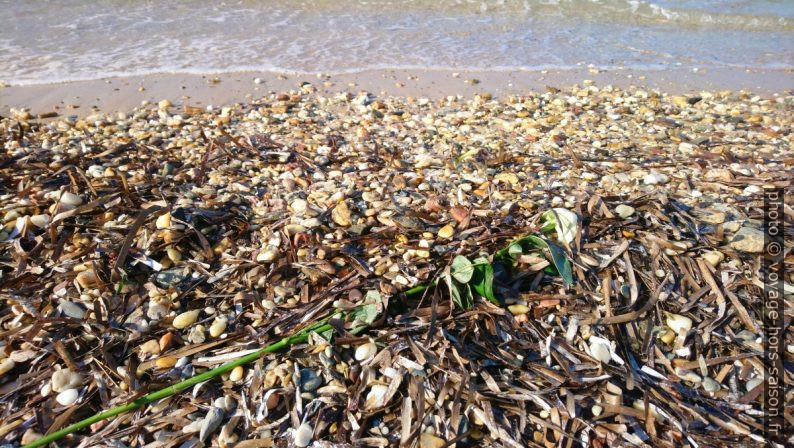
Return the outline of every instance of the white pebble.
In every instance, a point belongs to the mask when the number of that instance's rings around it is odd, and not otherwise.
[[[665,184],[669,181],[669,177],[667,175],[660,173],[650,173],[643,178],[643,182],[647,185]]]
[[[14,369],[16,362],[9,358],[6,358],[0,362],[0,376],[1,376],[10,371]]]
[[[64,192],[60,199],[61,203],[73,206],[79,206],[83,201],[81,197],[70,192]]]
[[[368,359],[375,355],[377,351],[377,345],[373,342],[369,342],[358,346],[355,352],[354,356],[356,360],[360,362]]]
[[[56,397],[56,401],[60,404],[64,406],[68,406],[76,402],[78,398],[79,394],[77,389],[68,389],[61,391]]]
[[[294,435],[294,442],[295,446],[303,448],[307,446],[311,443],[313,436],[313,428],[307,423],[303,423],[295,430]]]

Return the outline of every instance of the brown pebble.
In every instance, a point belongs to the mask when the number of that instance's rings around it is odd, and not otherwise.
[[[160,369],[166,369],[174,367],[176,365],[177,359],[176,357],[168,356],[158,358],[155,362],[156,366]]]

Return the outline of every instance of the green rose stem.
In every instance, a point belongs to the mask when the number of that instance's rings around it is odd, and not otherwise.
[[[305,342],[311,332],[321,333],[334,329],[331,325],[325,322],[330,318],[326,318],[314,325],[305,329],[294,335],[286,337],[268,346],[235,360],[152,393],[146,395],[131,402],[94,415],[50,434],[42,437],[23,447],[28,448],[40,447],[55,441],[74,432],[89,426],[97,422],[129,412],[156,401],[176,394],[195,385],[212,379],[237,367],[256,360],[265,354],[275,352],[301,342]]]

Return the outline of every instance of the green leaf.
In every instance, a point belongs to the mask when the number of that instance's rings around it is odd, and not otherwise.
[[[481,296],[498,305],[500,302],[496,297],[493,290],[494,274],[494,269],[490,262],[485,257],[481,257],[474,260],[474,274],[471,280],[470,284],[477,293]]]
[[[471,262],[464,256],[458,255],[453,259],[451,267],[452,267],[452,277],[459,282],[464,284],[468,283],[471,279],[474,273],[474,269]]]
[[[563,249],[555,244],[534,235],[530,235],[524,238],[536,247],[548,250],[552,262],[557,272],[563,279],[566,287],[571,286],[573,283],[572,270],[568,259]]]
[[[507,251],[510,257],[512,258],[516,258],[521,255],[522,255],[524,251],[521,245],[521,244],[514,243],[509,246]]]
[[[365,304],[352,310],[351,314],[355,320],[366,325],[371,325],[378,317],[378,307],[382,300],[380,294],[374,290],[369,290],[365,296],[364,302]]]
[[[551,255],[553,263],[557,271],[563,279],[566,287],[569,287],[573,285],[573,277],[571,265],[563,249],[553,243],[548,243],[548,248]]]
[[[471,290],[467,284],[462,284],[453,279],[453,278],[449,273],[445,273],[445,280],[450,291],[450,295],[454,304],[461,309],[469,309],[473,304],[473,300]]]
[[[563,279],[567,287],[573,284],[573,277],[570,263],[563,249],[553,243],[534,235],[527,235],[516,240],[507,247],[502,249],[495,254],[494,260],[506,263],[511,267],[515,266],[515,258],[526,251],[530,251],[534,248],[543,250],[547,259],[552,262],[555,270]],[[514,247],[516,246],[520,247],[521,253]]]
[[[556,233],[555,238],[560,244],[570,244],[575,239],[578,229],[578,216],[573,212],[564,208],[555,208],[546,212],[542,215],[541,228],[541,232],[549,235],[553,231]]]

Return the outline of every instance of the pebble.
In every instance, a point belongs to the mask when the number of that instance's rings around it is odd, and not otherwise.
[[[27,445],[44,436],[40,433],[39,433],[32,428],[28,428],[23,434],[20,441],[23,445]]]
[[[308,208],[308,204],[306,200],[302,199],[297,199],[290,203],[290,207],[295,214],[299,216],[304,215]]]
[[[369,359],[374,356],[377,352],[377,345],[371,341],[366,343],[359,345],[356,349],[354,356],[355,360],[360,362]]]
[[[83,289],[90,288],[95,286],[100,282],[95,272],[92,269],[84,271],[78,273],[76,277],[76,281]]]
[[[172,218],[170,213],[166,213],[157,217],[155,224],[156,228],[159,229],[166,229],[170,227],[171,225],[171,220]]]
[[[694,383],[701,383],[702,379],[699,375],[690,370],[677,368],[675,370],[676,375],[683,380],[688,381]]]
[[[454,227],[448,224],[439,229],[438,233],[438,237],[441,239],[451,239],[454,233]]]
[[[722,212],[714,212],[710,214],[703,217],[702,220],[707,223],[712,224],[721,224],[725,222],[726,218],[726,213]]]
[[[757,229],[749,227],[743,226],[739,230],[734,236],[730,243],[730,246],[737,251],[749,253],[762,253],[764,250],[764,233]]]
[[[56,368],[52,375],[50,380],[51,388],[54,392],[60,392],[80,386],[83,381],[82,375],[67,368],[63,369]]]
[[[9,358],[7,358],[0,361],[0,377],[4,375],[10,371],[14,369],[16,364],[15,361]]]
[[[71,389],[66,389],[59,393],[56,397],[56,401],[63,406],[67,406],[71,405],[76,402],[79,396],[78,390],[73,388],[69,388]]]
[[[244,374],[244,368],[241,366],[236,366],[231,372],[229,376],[229,380],[233,382],[237,382],[241,380],[243,378]]]
[[[74,302],[63,300],[65,301],[61,301],[58,307],[62,313],[66,316],[74,319],[81,320],[85,317],[86,311],[84,307],[80,304]]]
[[[351,213],[345,201],[340,201],[331,213],[333,221],[338,225],[344,227],[348,227],[352,225],[351,218]]]
[[[155,364],[157,368],[162,369],[169,369],[175,367],[178,361],[177,357],[169,356],[163,356],[156,359]]]
[[[313,438],[313,434],[314,430],[310,424],[306,423],[302,423],[294,432],[294,445],[301,448],[306,447],[310,444]]]
[[[631,216],[635,213],[635,209],[629,205],[621,204],[615,208],[615,213],[622,218],[625,219],[629,218]]]
[[[51,219],[50,215],[46,214],[36,214],[38,215],[33,215],[29,217],[31,223],[35,226],[39,228],[44,228],[50,223]]]
[[[425,432],[421,434],[420,438],[420,442],[419,444],[420,448],[440,448],[446,446],[446,441],[443,439],[434,435]]]
[[[207,413],[201,423],[199,435],[199,441],[204,442],[210,434],[212,434],[220,425],[224,416],[224,412],[222,409],[213,406]]]
[[[718,392],[721,388],[720,383],[713,379],[709,377],[705,377],[702,382],[702,386],[705,391],[712,393]]]
[[[660,173],[650,173],[643,178],[643,182],[647,185],[656,185],[665,184],[669,182],[669,178],[667,175]]]
[[[315,370],[309,368],[305,368],[300,370],[300,377],[301,389],[305,391],[312,392],[319,388],[323,383],[323,378],[317,374]]]
[[[371,386],[371,387],[366,397],[365,405],[365,409],[370,410],[377,409],[382,407],[386,404],[385,402],[386,394],[388,390],[388,386],[380,384],[375,384]]]
[[[61,197],[60,200],[61,203],[76,207],[82,204],[83,202],[82,198],[79,196],[70,192],[64,192]]]
[[[200,312],[200,310],[191,310],[180,314],[175,317],[172,323],[173,327],[177,329],[182,329],[186,328],[196,322]]]
[[[268,248],[263,251],[260,251],[256,258],[256,261],[261,262],[273,262],[278,258],[279,254],[278,250],[274,248]]]
[[[224,332],[227,327],[228,321],[225,317],[216,317],[209,329],[211,337],[219,337]]]
[[[153,354],[155,355],[160,353],[160,345],[158,340],[153,339],[146,342],[139,347],[140,354]]]
[[[527,305],[519,304],[508,305],[508,310],[515,316],[527,314],[530,310],[530,309]]]
[[[709,251],[702,255],[703,259],[712,266],[715,267],[724,260],[725,256],[722,252],[718,251]]]

